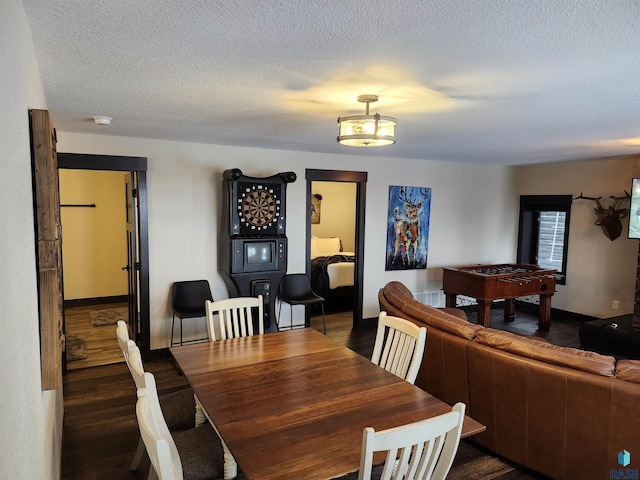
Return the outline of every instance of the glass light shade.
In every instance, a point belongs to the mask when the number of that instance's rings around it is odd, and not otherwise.
[[[339,130],[338,142],[347,146],[366,147],[383,146],[395,143],[394,128],[397,123],[394,117],[375,115],[359,115],[340,117],[338,118]]]

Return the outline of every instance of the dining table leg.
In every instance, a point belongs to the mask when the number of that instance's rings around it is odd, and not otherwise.
[[[235,460],[227,446],[225,442],[221,439],[224,455],[224,459],[223,476],[224,480],[236,479],[238,473],[237,464]]]
[[[195,405],[195,425],[196,427],[203,424],[207,422],[207,418],[203,408],[199,400],[195,394],[194,393]]]
[[[224,480],[231,480],[236,478],[238,473],[237,463],[226,444],[212,422],[211,422],[196,395],[194,394],[196,410],[195,415],[196,427],[205,423],[208,422],[213,426],[221,441],[223,452],[224,463],[223,468],[223,476]]]

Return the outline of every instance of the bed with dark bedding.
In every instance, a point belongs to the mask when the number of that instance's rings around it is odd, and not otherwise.
[[[354,292],[354,272],[355,258],[353,252],[343,252],[340,239],[336,237],[328,238],[321,238],[313,236],[311,247],[311,285],[315,293],[325,298],[326,303],[334,303],[352,300]]]

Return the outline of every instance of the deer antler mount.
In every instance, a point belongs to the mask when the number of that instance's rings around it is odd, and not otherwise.
[[[612,241],[619,237],[622,232],[622,224],[620,219],[627,215],[628,209],[624,208],[620,209],[616,208],[620,200],[625,200],[630,198],[630,194],[625,190],[625,196],[617,197],[612,195],[607,198],[612,199],[611,204],[605,208],[601,202],[602,196],[598,197],[590,197],[584,196],[581,191],[579,196],[574,198],[574,200],[580,199],[593,200],[597,206],[593,208],[597,218],[594,223],[601,228],[606,237]]]

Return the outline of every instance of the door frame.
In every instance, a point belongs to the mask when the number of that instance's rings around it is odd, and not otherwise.
[[[146,173],[147,169],[147,157],[138,157],[69,153],[58,152],[58,169],[95,170],[131,172],[136,172],[138,179],[139,233],[140,287],[139,293],[140,311],[140,328],[138,336],[135,340],[143,355],[150,353],[150,322],[149,259],[147,183]]]
[[[367,172],[333,170],[305,169],[306,187],[306,274],[310,277],[311,267],[311,254],[310,250],[311,228],[311,205],[312,181],[345,182],[356,183],[356,207],[355,252],[355,271],[353,327],[357,328],[361,325],[363,306],[364,251],[366,199],[366,192]]]

